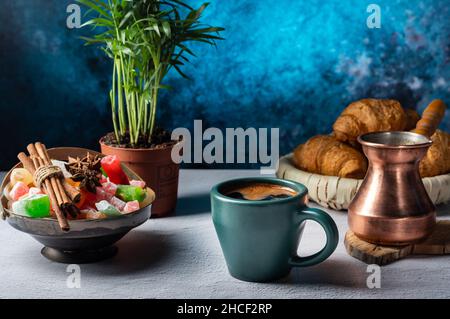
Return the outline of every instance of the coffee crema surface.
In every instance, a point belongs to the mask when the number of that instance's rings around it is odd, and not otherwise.
[[[279,185],[267,183],[249,183],[241,186],[237,186],[223,193],[225,195],[232,198],[252,201],[273,200],[271,199],[288,198],[297,195],[297,192],[290,188]]]

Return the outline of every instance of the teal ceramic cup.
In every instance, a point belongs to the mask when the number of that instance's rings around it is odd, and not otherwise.
[[[272,281],[287,276],[292,268],[310,266],[320,263],[329,257],[334,251],[338,243],[338,231],[335,223],[329,215],[320,209],[306,207],[307,188],[303,185],[292,181],[266,177],[256,177],[231,180],[216,185],[211,191],[212,218],[218,237],[230,274],[237,279],[254,282],[263,282]],[[287,198],[282,198],[263,201],[252,201],[228,197],[223,194],[229,190],[249,183],[267,183],[287,187],[295,191],[297,195]],[[297,255],[297,251],[305,224],[308,219],[318,222],[325,231],[327,242],[324,248],[311,256],[301,257]]]

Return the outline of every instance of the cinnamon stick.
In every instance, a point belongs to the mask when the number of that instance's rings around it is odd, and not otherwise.
[[[62,230],[67,231],[71,229],[61,209],[62,199],[58,188],[54,186],[51,178],[44,181],[45,188],[45,192],[49,195],[51,201],[59,224]],[[44,165],[42,159],[38,156],[38,152],[33,144],[28,144],[27,149],[31,156],[30,156],[34,166],[35,170],[40,167]],[[26,164],[29,165],[29,163]]]
[[[20,161],[25,169],[26,169],[33,175],[35,172],[35,167],[31,159],[23,152],[20,152],[17,157]]]
[[[67,195],[60,178],[56,177],[51,177],[50,179],[53,188],[55,192],[60,198],[60,206],[63,210],[65,212],[73,216],[75,216],[79,213],[79,209],[72,203],[72,199]],[[40,158],[43,165],[53,165],[47,151],[45,145],[37,141],[34,146]]]
[[[42,158],[45,157],[40,155],[38,149],[35,145],[31,144],[27,147],[32,159],[35,163],[35,166],[37,163],[37,168],[41,167],[45,165],[50,165]],[[58,187],[57,182],[55,177],[52,177],[48,179],[55,194],[58,202],[59,207],[67,202],[63,199],[63,195],[60,191]]]
[[[81,193],[74,187],[68,183],[67,182],[64,178],[62,181],[62,185],[65,191],[69,197],[74,203],[78,203],[80,201],[81,197]]]
[[[46,180],[44,183],[43,190],[50,198],[54,211],[58,220],[59,225],[63,231],[67,231],[70,229],[69,225],[66,219],[60,209],[57,201],[56,196],[49,185],[49,181]],[[29,158],[26,154],[22,152],[17,156],[25,169],[27,169],[32,175],[37,170],[38,164],[37,160],[33,160]]]
[[[58,203],[59,206],[63,205],[65,202],[63,197],[57,186],[56,178],[52,177],[46,180],[49,180],[52,188],[56,196]],[[36,159],[39,166],[37,167],[41,167],[46,165],[42,158],[38,157],[33,157]]]
[[[79,202],[81,195],[79,191],[75,188],[66,182],[65,179],[58,179],[58,186],[62,194],[64,192],[64,196],[68,195],[69,198],[65,197],[68,201],[69,199],[74,202]],[[45,145],[39,142],[37,142],[36,144],[35,142],[35,147],[40,157],[44,159],[46,165],[50,165],[52,164],[51,160],[49,156]]]

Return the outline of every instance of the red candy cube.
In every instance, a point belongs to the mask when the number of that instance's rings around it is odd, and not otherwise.
[[[99,202],[103,200],[109,201],[113,196],[111,193],[107,192],[104,188],[100,187],[96,187],[96,202]]]
[[[113,183],[119,185],[128,185],[129,183],[128,177],[126,175],[123,171],[121,165],[120,161],[117,156],[113,155],[110,155],[103,158],[102,158],[101,162],[101,166],[105,172],[108,176],[109,180]]]
[[[29,191],[29,187],[25,184],[22,182],[17,182],[13,187],[9,194],[10,198],[14,201],[15,201],[19,200],[22,196],[27,195]]]
[[[119,211],[123,211],[124,210],[126,206],[126,202],[125,202],[120,199],[116,197],[112,197],[109,201],[109,203],[119,210]]]
[[[131,213],[136,211],[140,209],[139,203],[136,199],[136,201],[127,202],[123,210],[124,213]]]
[[[131,186],[139,187],[143,189],[146,187],[146,183],[143,181],[136,180],[132,180],[129,182]]]
[[[107,192],[112,195],[115,195],[117,189],[117,185],[109,181],[102,183],[102,188]]]

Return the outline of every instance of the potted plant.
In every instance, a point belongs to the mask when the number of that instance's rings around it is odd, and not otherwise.
[[[181,69],[191,56],[195,56],[188,44],[194,42],[199,42],[214,45],[216,40],[221,40],[219,33],[223,28],[201,24],[199,20],[208,3],[194,9],[180,0],[77,0],[88,9],[87,13],[90,18],[83,26],[92,26],[95,35],[88,37],[82,37],[86,44],[97,44],[113,62],[112,83],[110,98],[114,131],[100,139],[101,151],[107,155],[115,155],[143,178],[156,193],[157,198],[152,209],[153,216],[165,216],[175,209],[177,197],[179,166],[171,160],[171,150],[178,141],[172,141],[170,132],[156,126],[156,116],[160,90],[168,87],[162,84],[166,75],[173,69],[186,78]]]

